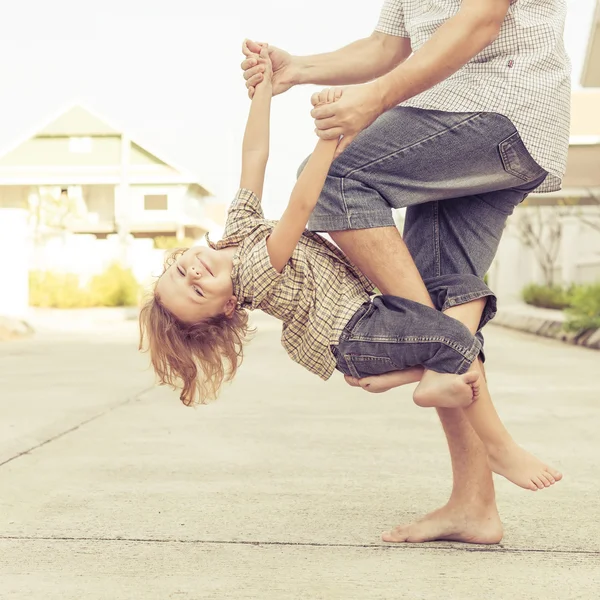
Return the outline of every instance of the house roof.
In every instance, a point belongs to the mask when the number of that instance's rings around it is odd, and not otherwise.
[[[118,128],[112,127],[105,119],[94,114],[89,110],[80,105],[74,105],[48,123],[36,133],[39,136],[83,136],[106,135],[119,135],[121,132]]]
[[[0,157],[0,185],[104,183],[119,183],[121,179],[120,152],[120,142],[118,138],[125,137],[131,139],[131,165],[129,171],[130,183],[195,185],[202,195],[211,195],[194,174],[149,148],[147,143],[138,141],[136,137],[86,106],[76,103],[63,110],[48,121],[29,132]],[[94,153],[71,154],[66,138],[89,138],[94,139]]]
[[[600,87],[600,0],[597,0],[589,37],[586,56],[582,72],[581,81],[581,85],[585,87]]]

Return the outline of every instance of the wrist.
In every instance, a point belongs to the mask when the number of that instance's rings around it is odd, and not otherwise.
[[[400,76],[392,77],[392,74],[388,74],[376,80],[373,84],[376,89],[376,95],[378,99],[379,107],[382,113],[392,108],[407,99],[408,97],[404,92]]]
[[[255,89],[255,94],[258,93],[262,95],[266,95],[271,96],[273,95],[273,89],[272,80],[264,80],[257,85]]]
[[[310,74],[314,67],[311,64],[310,57],[304,56],[292,56],[289,68],[289,74],[287,83],[293,86],[298,85],[311,84],[311,78]]]

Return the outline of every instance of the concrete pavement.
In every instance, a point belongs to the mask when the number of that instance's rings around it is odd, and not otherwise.
[[[413,406],[408,389],[377,396],[347,387],[339,377],[325,384],[290,361],[278,343],[278,323],[259,315],[258,332],[236,381],[210,406],[191,409],[181,406],[175,392],[153,386],[146,358],[137,354],[135,321],[80,325],[64,333],[52,332],[51,320],[34,339],[0,344],[0,599],[200,598],[313,599],[468,598],[596,599],[600,594],[600,437],[599,353],[498,328],[488,328],[488,377],[499,412],[518,441],[564,471],[565,479],[553,488],[533,495],[497,478],[498,503],[507,530],[501,546],[477,547],[454,543],[390,546],[379,542],[379,531],[433,509],[447,499],[451,483],[447,450],[434,412]]]

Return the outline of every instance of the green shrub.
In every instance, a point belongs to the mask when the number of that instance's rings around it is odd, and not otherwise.
[[[178,240],[175,236],[159,236],[154,239],[154,248],[164,250],[169,250],[179,248],[188,248],[194,245],[194,241],[192,238],[186,237]]]
[[[572,296],[571,305],[566,312],[568,318],[565,327],[568,331],[583,332],[600,328],[600,282],[591,285],[579,286]]]
[[[105,272],[100,275],[93,277],[89,285],[93,306],[105,306],[109,307],[122,306],[132,306],[137,304],[139,295],[140,287],[131,270],[125,269],[118,264],[112,264]]]
[[[113,264],[103,273],[92,278],[87,286],[81,286],[77,275],[48,272],[34,271],[30,273],[29,282],[30,306],[68,309],[73,308],[128,306],[136,305],[138,301],[140,286],[130,270],[124,268],[117,264]]]
[[[530,284],[523,289],[522,294],[523,299],[526,303],[537,307],[555,309],[561,310],[570,306],[571,302],[571,298],[575,290],[572,288],[566,289],[559,286],[550,286],[534,284]]]
[[[78,308],[91,306],[91,300],[89,290],[82,288],[79,283],[78,275],[49,272],[34,271],[29,274],[29,285],[30,305],[39,307],[50,308]]]

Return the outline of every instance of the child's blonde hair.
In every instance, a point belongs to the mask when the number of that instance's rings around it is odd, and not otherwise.
[[[151,362],[161,385],[169,385],[175,389],[181,388],[180,398],[184,405],[205,404],[216,398],[223,382],[232,379],[243,359],[243,345],[252,332],[248,322],[248,312],[238,306],[230,317],[220,315],[192,324],[183,323],[165,308],[154,289],[141,309],[139,317],[140,339],[139,349],[150,352]],[[166,259],[163,272],[183,253],[187,249],[175,249]]]

